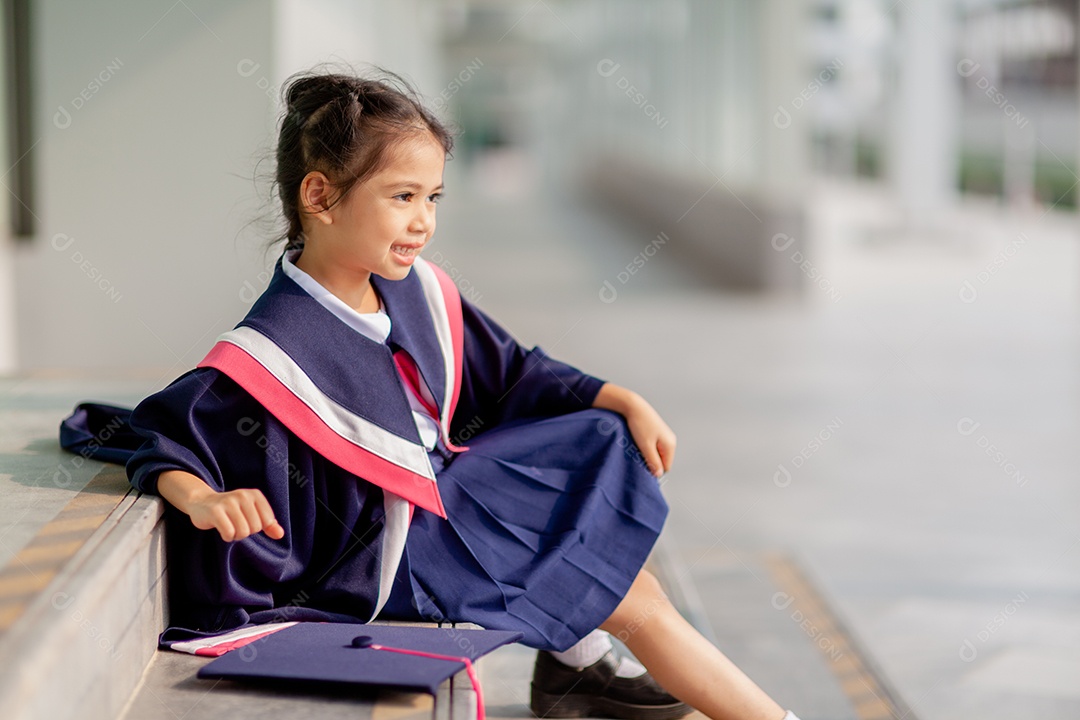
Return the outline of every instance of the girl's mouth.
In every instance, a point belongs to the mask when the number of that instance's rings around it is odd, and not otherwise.
[[[407,263],[411,263],[419,253],[423,246],[416,246],[394,245],[390,249],[398,258]]]

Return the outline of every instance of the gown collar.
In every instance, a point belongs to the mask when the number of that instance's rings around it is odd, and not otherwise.
[[[274,274],[266,294],[290,295],[290,290],[302,289],[305,295],[316,300],[323,309],[373,343],[385,344],[394,352],[402,348],[411,356],[435,400],[440,414],[444,411],[447,377],[445,360],[438,339],[433,330],[434,322],[423,289],[414,269],[402,280],[389,280],[373,274],[370,280],[380,297],[386,320],[381,314],[372,322],[366,314],[358,313],[293,264],[292,260],[300,254],[298,249],[286,249],[276,263]],[[385,321],[390,331],[380,339],[380,324]],[[289,270],[283,265],[287,257],[289,261]]]

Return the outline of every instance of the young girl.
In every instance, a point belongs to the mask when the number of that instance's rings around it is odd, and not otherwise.
[[[547,357],[539,347],[527,351],[491,318],[460,296],[447,275],[418,256],[433,234],[451,136],[402,84],[338,75],[304,74],[287,82],[277,155],[277,184],[289,231],[270,285],[235,329],[223,335],[199,365],[135,407],[130,424],[146,440],[126,465],[133,487],[166,498],[172,624],[211,632],[281,618],[284,608],[291,619],[445,619],[520,631],[539,654],[533,681],[533,712],[542,717],[600,715],[661,720],[683,716],[693,706],[713,718],[793,719],[675,611],[653,576],[641,569],[668,513],[656,479],[672,467],[676,436],[642,396]],[[646,668],[617,657],[604,630],[619,635]]]

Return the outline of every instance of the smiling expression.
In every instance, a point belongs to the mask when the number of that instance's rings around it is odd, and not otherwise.
[[[315,223],[321,260],[339,272],[363,275],[372,273],[391,280],[400,280],[407,276],[416,257],[433,235],[436,225],[436,205],[443,187],[442,178],[446,151],[428,132],[401,141],[391,149],[384,167],[353,187],[343,199],[324,212],[333,220],[325,224]]]

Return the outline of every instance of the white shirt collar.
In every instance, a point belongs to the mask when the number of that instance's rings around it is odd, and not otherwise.
[[[336,316],[348,325],[368,338],[383,344],[391,331],[391,321],[384,308],[381,298],[379,311],[374,313],[359,313],[342,301],[305,272],[297,267],[294,262],[300,255],[303,249],[295,248],[286,251],[282,258],[282,268],[286,275],[296,282],[299,286]]]

